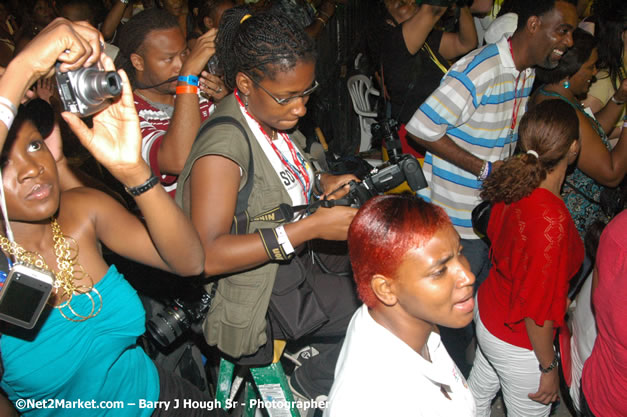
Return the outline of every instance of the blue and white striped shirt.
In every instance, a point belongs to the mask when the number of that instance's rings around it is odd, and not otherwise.
[[[473,51],[455,63],[446,74],[440,85],[420,107],[406,126],[409,133],[426,141],[435,142],[447,134],[454,143],[479,158],[492,162],[505,159],[513,154],[516,145],[518,125],[525,110],[535,76],[533,69],[527,69],[521,72],[516,69],[507,40],[504,36],[500,41]],[[444,208],[462,238],[478,239],[472,228],[471,219],[472,209],[480,202],[479,193],[481,183],[474,174],[464,170],[427,151],[423,169],[430,187],[419,192],[420,196]],[[511,130],[512,120],[517,110],[516,126]]]

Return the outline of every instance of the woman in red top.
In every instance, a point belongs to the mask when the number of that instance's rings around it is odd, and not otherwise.
[[[563,324],[569,280],[579,269],[583,259],[583,245],[570,214],[560,196],[560,192],[568,165],[575,161],[579,150],[577,115],[568,104],[555,100],[542,103],[525,114],[519,128],[519,146],[523,153],[508,160],[483,183],[482,198],[493,203],[487,234],[491,242],[491,256],[492,266],[488,278],[479,289],[475,317],[478,346],[469,384],[477,405],[477,416],[489,416],[492,399],[501,388],[505,403],[510,416],[548,416],[551,402],[558,400],[559,384],[556,355],[552,343],[557,328]]]

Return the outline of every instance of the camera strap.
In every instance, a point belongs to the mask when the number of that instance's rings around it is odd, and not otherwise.
[[[248,226],[251,220],[247,210],[249,197],[252,191],[254,180],[254,164],[252,150],[249,138],[245,130],[242,126],[235,118],[228,116],[219,116],[208,121],[200,128],[196,138],[197,140],[208,129],[214,126],[225,124],[231,125],[239,129],[247,143],[249,154],[249,162],[247,170],[247,177],[246,184],[238,194],[237,199],[235,213],[231,229],[231,234],[241,235],[248,233]]]
[[[137,80],[135,80],[135,89],[142,89],[140,90],[156,88],[160,86],[166,84],[176,81],[178,81],[178,76],[176,76],[167,79],[159,83],[151,85],[146,85]]]
[[[294,217],[294,213],[298,207],[308,207],[306,206],[297,206],[293,207],[288,204],[283,203],[279,205],[279,206],[261,213],[251,218],[250,217],[250,221],[262,221],[278,223],[283,223],[291,221]]]

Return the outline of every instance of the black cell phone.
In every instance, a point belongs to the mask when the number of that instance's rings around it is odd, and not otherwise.
[[[10,270],[0,295],[0,319],[27,329],[32,329],[35,325],[41,314],[52,291],[54,280],[54,275],[50,272],[32,266],[21,264],[14,264]]]

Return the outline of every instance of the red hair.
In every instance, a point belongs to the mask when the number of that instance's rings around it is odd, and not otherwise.
[[[350,259],[359,297],[369,307],[374,307],[377,299],[371,287],[371,278],[378,273],[394,280],[397,269],[408,251],[425,245],[439,229],[446,225],[451,225],[450,219],[442,208],[410,195],[386,195],[375,197],[367,201],[360,209],[351,223],[347,237]]]

